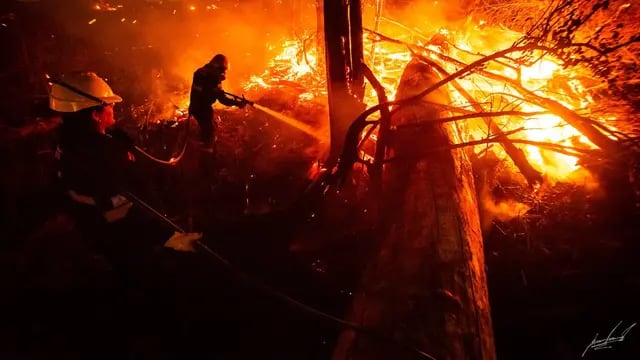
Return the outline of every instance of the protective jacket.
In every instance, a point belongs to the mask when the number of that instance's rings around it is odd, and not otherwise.
[[[212,105],[217,101],[227,106],[241,106],[243,102],[232,99],[226,96],[221,84],[222,80],[218,72],[210,66],[206,65],[194,71],[194,73],[190,96],[190,105],[189,109],[191,113],[195,115],[212,112]]]
[[[215,137],[216,125],[212,105],[217,101],[227,106],[237,106],[242,107],[244,104],[240,101],[227,97],[221,85],[222,80],[224,79],[219,69],[208,64],[194,71],[194,73],[190,96],[190,102],[189,111],[199,124],[201,139],[206,147],[215,148]]]
[[[95,209],[102,213],[108,223],[117,220],[125,216],[130,205],[121,194],[126,191],[132,191],[138,182],[137,178],[134,174],[133,162],[134,158],[130,150],[131,144],[126,135],[121,132],[115,131],[110,134],[103,134],[93,131],[87,131],[63,124],[58,131],[59,141],[56,151],[56,156],[58,160],[58,175],[63,189],[74,202],[87,205],[87,209]]]

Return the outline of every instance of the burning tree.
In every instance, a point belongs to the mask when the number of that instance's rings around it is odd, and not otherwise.
[[[370,261],[349,317],[369,329],[382,329],[389,337],[442,358],[492,358],[494,353],[480,225],[476,189],[486,185],[474,182],[472,165],[491,155],[504,160],[525,180],[533,194],[555,181],[590,176],[583,170],[626,169],[626,161],[638,150],[630,116],[638,107],[636,70],[639,38],[630,25],[638,11],[628,3],[596,0],[515,2],[486,0],[460,2],[472,11],[456,11],[457,22],[433,21],[432,26],[417,27],[404,20],[407,12],[395,11],[393,18],[384,12],[392,2],[320,1],[319,14],[341,14],[321,17],[322,41],[315,41],[313,32],[300,32],[298,39],[282,41],[281,50],[263,74],[253,76],[243,87],[250,98],[268,106],[279,99],[277,110],[287,111],[329,103],[333,150],[328,165],[338,162],[332,177],[344,180],[357,162],[371,176],[375,196],[381,199],[378,213],[380,242],[378,254]],[[389,358],[396,349],[347,331],[340,339],[334,358]],[[422,2],[420,7],[408,4],[418,17],[450,10],[435,2]],[[174,112],[176,106],[163,106],[157,113]],[[149,118],[150,111],[141,111],[143,118]]]
[[[638,107],[636,70],[639,38],[631,25],[638,9],[624,2],[592,0],[519,2],[486,0],[458,1],[471,11],[456,11],[456,22],[436,21],[423,28],[408,24],[406,12],[396,10],[393,17],[384,12],[392,2],[317,1],[319,14],[341,14],[321,17],[320,32],[301,31],[298,38],[280,42],[281,52],[273,58],[266,72],[253,76],[243,87],[249,98],[283,112],[329,103],[332,149],[328,165],[338,162],[332,178],[344,180],[357,162],[371,177],[375,196],[380,198],[379,219],[379,250],[365,272],[349,318],[369,330],[380,329],[389,338],[442,358],[494,358],[494,352],[478,209],[487,206],[477,199],[476,190],[490,185],[474,182],[473,164],[494,155],[522,176],[533,195],[554,181],[595,178],[584,170],[614,169],[620,172],[637,149],[634,123],[629,120]],[[345,330],[335,351],[334,358],[398,358],[397,348]],[[441,3],[422,2],[420,7],[409,3],[412,12],[425,23],[426,15],[446,12]],[[172,113],[175,106],[164,106]],[[141,111],[146,119],[149,111]]]
[[[358,19],[343,18],[337,35],[326,30],[329,23],[325,18],[325,37],[351,40],[338,46],[327,41],[328,86],[337,86],[341,97],[352,97],[370,106],[345,131],[346,137],[335,175],[343,180],[356,162],[364,164],[382,197],[379,252],[367,268],[349,318],[365,327],[383,329],[390,337],[434,354],[438,358],[494,358],[494,353],[478,208],[469,158],[478,159],[490,153],[509,158],[534,192],[547,183],[569,179],[582,169],[615,171],[624,174],[638,148],[631,116],[637,108],[637,81],[634,76],[639,50],[640,35],[630,27],[637,9],[621,1],[536,1],[524,17],[523,5],[507,1],[477,1],[475,10],[462,27],[421,31],[393,19],[383,17],[386,27],[378,30],[381,2],[376,2],[376,28],[365,30],[364,46],[357,45]],[[333,358],[398,358],[396,351],[377,341],[346,330],[339,342]],[[364,94],[358,94],[359,82],[358,73],[367,78]],[[343,121],[344,112],[332,112],[332,126]],[[341,6],[325,1],[323,6],[339,11]],[[329,90],[329,105],[345,100],[334,100]],[[494,14],[491,22],[482,19],[488,14]],[[366,54],[358,64],[359,50]]]
[[[635,38],[629,25],[635,10],[624,3],[620,7],[598,5],[590,12],[568,10],[590,8],[594,1],[585,1],[556,4],[557,10],[551,11],[554,3],[536,2],[539,13],[526,12],[546,21],[540,21],[525,34],[500,25],[505,22],[514,27],[511,17],[519,4],[504,1],[499,12],[484,2],[478,2],[472,17],[458,28],[417,29],[407,27],[399,20],[377,15],[382,31],[364,27],[364,63],[376,79],[369,77],[361,101],[368,106],[374,106],[379,100],[374,83],[379,83],[387,98],[393,101],[402,70],[413,57],[428,63],[447,79],[437,85],[450,89],[452,99],[446,106],[454,116],[445,121],[455,121],[464,128],[464,141],[480,141],[460,146],[473,146],[476,153],[497,149],[485,143],[499,143],[531,184],[540,183],[540,172],[549,180],[563,180],[579,167],[575,159],[596,156],[596,149],[617,151],[614,143],[629,144],[630,138],[620,142],[623,133],[634,129],[625,121],[637,103],[634,79],[628,78],[634,65]],[[273,59],[278,72],[269,71],[245,84],[245,89],[262,90],[284,85],[297,89],[302,104],[325,95],[326,82],[318,66],[322,63],[311,39],[305,37],[295,42],[285,42],[282,53]],[[619,20],[615,26],[626,31],[625,38],[617,45],[608,47],[604,42],[621,36],[621,30],[591,32],[595,27],[594,23],[606,17]],[[363,127],[377,126],[376,112],[391,105],[385,104],[368,110],[363,119]],[[484,20],[485,13],[494,17],[492,24]],[[369,139],[375,141],[377,131],[372,131]],[[568,32],[572,34],[571,43],[567,43]],[[506,132],[509,142],[503,141]],[[509,143],[521,144],[516,148]],[[628,61],[614,61],[622,58]]]
[[[349,316],[359,331],[343,331],[333,358],[401,358],[418,353],[424,357],[489,359],[495,356],[485,273],[481,225],[477,209],[487,207],[477,194],[497,180],[479,174],[498,170],[479,167],[483,160],[497,158],[522,180],[521,191],[534,198],[556,181],[599,181],[601,173],[614,173],[637,180],[632,161],[637,153],[637,126],[633,119],[640,106],[637,75],[640,35],[632,25],[639,14],[635,4],[602,0],[532,1],[494,0],[456,1],[469,11],[458,10],[444,22],[437,18],[446,2],[370,1],[317,1],[319,14],[341,14],[324,18],[320,33],[302,32],[297,39],[281,41],[282,52],[273,58],[266,72],[252,77],[243,87],[251,99],[281,111],[308,115],[310,106],[345,107],[331,112],[333,152],[338,162],[329,179],[347,180],[354,167],[372,179],[371,198],[379,199],[377,253],[368,263]],[[186,95],[184,90],[172,98],[136,110],[144,120],[169,116],[183,119]],[[378,334],[411,350],[401,354],[395,345],[374,336]],[[395,10],[390,16],[390,5],[409,6],[410,11]],[[291,1],[298,8],[303,2]]]

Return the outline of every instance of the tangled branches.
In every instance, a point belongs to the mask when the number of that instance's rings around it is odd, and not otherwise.
[[[407,43],[370,29],[365,29],[377,41],[383,41],[406,46],[414,60],[426,63],[441,74],[441,80],[414,97],[383,103],[368,109],[353,124],[367,125],[366,118],[374,112],[391,105],[402,106],[418,99],[442,86],[451,86],[454,94],[463,100],[451,105],[448,111],[461,114],[442,121],[455,121],[477,117],[482,118],[487,131],[487,138],[475,138],[457,146],[473,146],[487,142],[499,142],[530,184],[538,181],[534,171],[524,171],[531,167],[512,142],[529,145],[584,159],[586,155],[593,159],[618,159],[638,144],[637,139],[627,135],[628,131],[616,125],[617,130],[608,127],[605,122],[613,117],[604,115],[592,118],[591,105],[598,103],[602,111],[604,103],[625,103],[607,94],[601,94],[600,102],[594,92],[604,89],[616,79],[612,67],[619,66],[624,54],[633,54],[640,37],[633,29],[625,33],[614,30],[624,28],[623,19],[630,6],[623,3],[611,14],[611,1],[585,0],[558,1],[552,0],[542,11],[525,34],[498,51],[486,54],[460,46],[449,32],[438,32],[431,38],[421,36],[417,43]],[[569,142],[559,145],[510,137],[515,134],[500,126],[496,126],[496,114],[515,112],[529,123],[529,119],[552,120],[545,114],[532,116],[531,111],[547,112],[563,120],[598,147],[599,152],[572,146]],[[568,71],[554,70],[543,84],[531,80],[531,69],[542,63]],[[625,115],[614,119],[629,119]],[[374,163],[385,161],[377,158]]]
[[[515,45],[520,46],[530,44],[549,48],[548,52],[561,61],[565,67],[581,66],[587,68],[598,78],[607,83],[602,89],[607,91],[606,95],[626,100],[632,103],[636,111],[640,111],[640,87],[636,78],[637,73],[640,68],[640,30],[634,25],[640,10],[629,3],[613,0],[563,0],[553,2],[546,11],[545,16],[541,17]],[[530,52],[528,60],[535,61],[534,55]]]
[[[490,21],[496,24],[500,24],[516,31],[524,32],[532,26],[536,19],[540,18],[553,0],[534,0],[530,1],[516,0],[479,0],[472,12],[479,18],[486,21]]]

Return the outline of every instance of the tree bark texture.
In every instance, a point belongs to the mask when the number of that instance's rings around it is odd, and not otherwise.
[[[346,134],[351,123],[364,109],[362,98],[364,90],[364,77],[361,69],[363,56],[362,35],[362,17],[360,0],[352,0],[348,2],[341,0],[324,0],[323,5],[325,58],[326,62],[331,141],[330,152],[327,162],[328,167],[335,165],[343,148]]]
[[[365,271],[360,289],[356,292],[349,319],[366,327],[383,331],[388,339],[395,339],[395,343],[348,330],[343,332],[334,351],[333,360],[354,359],[419,359],[411,348],[416,348],[440,360],[455,360],[466,359],[481,360],[496,359],[485,270],[482,237],[471,165],[462,149],[432,151],[461,140],[455,123],[435,124],[428,128],[395,131],[390,142],[390,162],[384,167],[383,216],[382,234],[378,252]],[[391,120],[392,126],[426,121],[445,116],[428,102],[447,103],[448,95],[443,89],[428,95],[420,101],[403,107],[393,114]],[[397,93],[398,98],[405,98],[418,93],[439,80],[432,67],[414,60],[405,68]]]

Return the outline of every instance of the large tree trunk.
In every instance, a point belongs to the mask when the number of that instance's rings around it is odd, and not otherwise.
[[[351,359],[416,359],[406,345],[422,350],[440,360],[451,359],[465,359],[484,360],[495,358],[481,231],[470,162],[462,150],[431,150],[460,140],[455,124],[435,124],[426,130],[396,131],[390,145],[392,161],[384,167],[384,183],[383,234],[378,253],[366,269],[360,289],[356,293],[349,320],[383,331],[398,343],[382,341],[378,338],[350,331],[344,331],[334,352],[334,360]],[[421,102],[403,107],[390,120],[395,126],[433,119],[443,116],[427,102],[443,103],[448,100],[447,93],[440,91],[429,95]],[[398,98],[405,98],[421,91],[439,79],[429,66],[418,62],[411,62],[404,71],[398,91]]]
[[[329,158],[327,160],[327,167],[331,168],[337,161],[339,156],[342,152],[347,131],[351,123],[364,109],[362,99],[364,92],[364,78],[362,68],[363,51],[362,40],[363,35],[361,5],[360,0],[352,0],[348,2],[341,0],[323,0],[323,6],[325,58],[326,62],[331,141]]]

